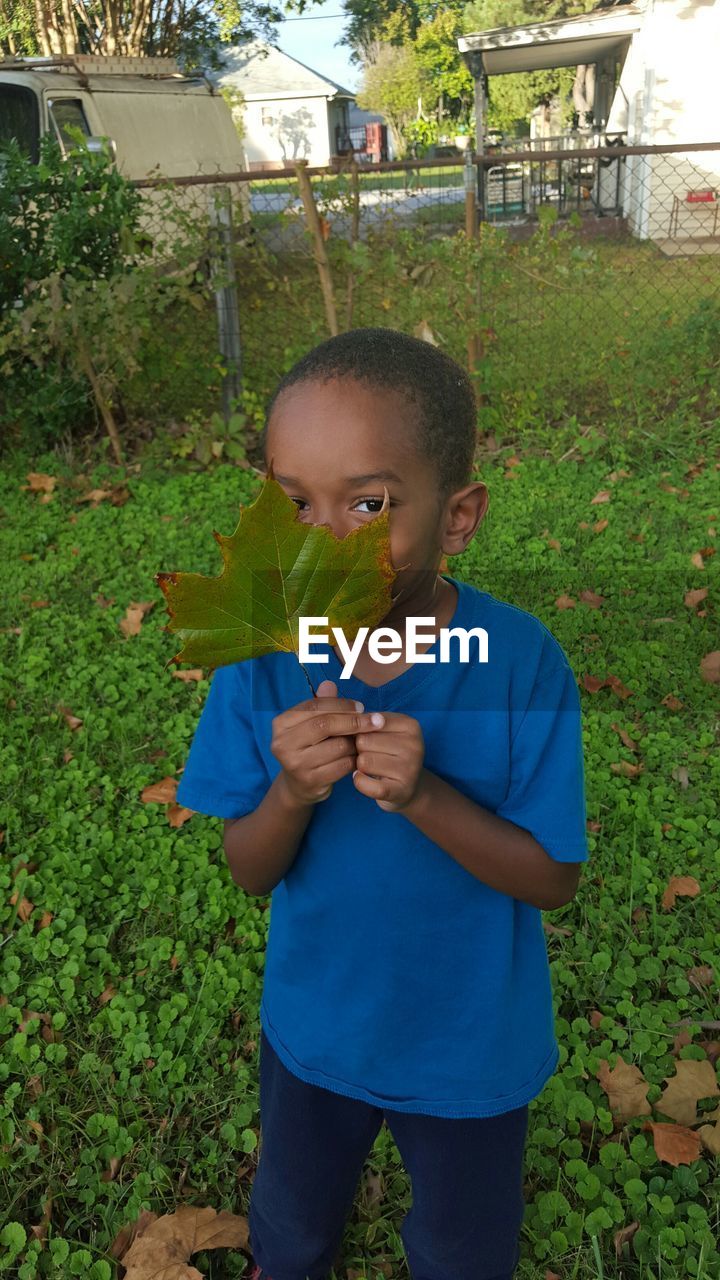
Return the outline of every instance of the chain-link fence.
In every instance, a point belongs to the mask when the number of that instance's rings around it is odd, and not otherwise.
[[[659,379],[684,326],[707,322],[710,307],[720,306],[720,142],[660,147],[624,147],[611,140],[607,146],[490,153],[462,160],[409,161],[363,166],[351,161],[321,171],[309,168],[192,178],[175,183],[183,207],[208,220],[208,264],[221,262],[231,273],[217,302],[222,348],[237,388],[242,345],[246,371],[265,394],[302,349],[343,328],[377,324],[418,332],[468,363],[476,379],[488,431],[505,430],[513,415],[543,415],[548,423],[576,412],[579,431],[583,413],[612,397],[615,412],[641,379]],[[223,191],[223,230],[218,234],[218,215],[208,213]]]

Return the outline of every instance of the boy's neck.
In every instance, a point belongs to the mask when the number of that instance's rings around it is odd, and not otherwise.
[[[418,652],[424,653],[430,648],[442,628],[449,624],[455,612],[458,601],[458,592],[456,586],[437,575],[431,591],[416,592],[413,597],[398,604],[395,610],[391,609],[378,626],[391,627],[404,637],[406,632],[406,619],[411,616],[434,617],[436,626],[427,629],[434,632],[433,640]],[[404,654],[399,654],[393,663],[377,663],[367,654],[368,639],[355,662],[354,675],[364,683],[376,687],[386,684],[409,668],[412,664],[405,661]],[[343,661],[339,648],[332,646],[339,660]]]
[[[411,597],[407,597],[400,591],[398,601],[392,607],[379,625],[391,627],[404,635],[408,617],[433,617],[438,627],[445,626],[453,615],[457,601],[457,589],[438,573],[432,580],[429,574],[421,582]]]

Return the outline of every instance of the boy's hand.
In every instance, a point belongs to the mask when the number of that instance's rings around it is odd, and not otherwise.
[[[395,812],[402,811],[416,798],[422,786],[424,753],[424,740],[419,723],[412,717],[398,713],[383,712],[378,714],[384,723],[370,733],[364,730],[355,735],[357,754],[357,770],[353,775],[354,784],[361,793],[375,800],[381,809]]]
[[[316,698],[299,703],[272,719],[271,751],[282,766],[287,786],[295,800],[302,804],[312,804],[325,799],[331,794],[333,784],[356,768],[355,734],[360,730],[366,731],[369,739],[373,729],[369,713],[360,712],[361,705],[352,699],[338,698],[335,682],[325,680],[319,684]]]

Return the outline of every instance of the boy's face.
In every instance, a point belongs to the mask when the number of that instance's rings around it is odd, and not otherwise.
[[[440,504],[436,475],[432,464],[417,452],[413,422],[414,406],[404,395],[391,389],[372,389],[348,377],[327,382],[311,381],[294,384],[278,397],[268,424],[265,453],[266,465],[272,460],[273,474],[284,490],[298,504],[300,522],[328,526],[339,539],[376,517],[382,507],[384,485],[388,490],[392,566],[409,566],[397,574],[392,595],[401,592],[404,601],[427,598],[434,589],[441,556],[460,553],[471,539],[487,508],[487,492],[484,484],[469,484]]]

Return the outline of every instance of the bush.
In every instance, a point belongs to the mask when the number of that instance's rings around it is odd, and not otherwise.
[[[139,190],[115,168],[107,147],[99,156],[80,145],[64,157],[56,140],[46,136],[41,143],[40,163],[34,165],[13,141],[0,155],[0,255],[5,268],[0,279],[0,371],[4,378],[0,401],[0,427],[7,442],[38,448],[52,444],[65,432],[72,434],[103,423],[117,462],[122,458],[116,416],[122,413],[121,387],[139,370],[143,342],[162,325],[165,311],[185,301],[202,310],[196,283],[205,279],[196,268],[206,249],[206,220],[183,211],[162,191],[154,204],[155,222],[152,236],[142,227],[146,204]]]

